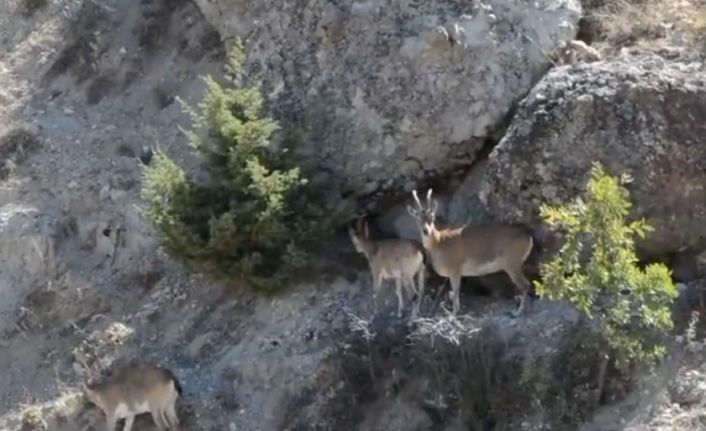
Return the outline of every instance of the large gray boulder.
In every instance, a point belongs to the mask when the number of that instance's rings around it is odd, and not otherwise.
[[[224,0],[195,0],[204,14],[227,41],[236,35],[245,40],[254,70],[264,77],[273,107],[284,123],[297,128],[306,147],[324,168],[332,170],[351,189],[361,196],[402,188],[409,192],[417,180],[471,165],[485,139],[506,116],[511,108],[545,72],[549,63],[547,54],[575,36],[581,9],[579,0],[548,0],[540,2],[520,2],[505,0],[462,2],[446,0],[384,2],[377,0],[345,2],[310,0],[303,2]]]
[[[656,257],[687,248],[706,249],[706,105],[706,72],[702,63],[683,63],[667,60],[655,55],[638,55],[613,61],[555,68],[536,86],[522,103],[506,135],[491,154],[481,186],[480,197],[497,219],[537,223],[540,203],[563,203],[584,190],[592,161],[601,161],[612,174],[630,173],[635,180],[629,187],[636,215],[646,217],[656,230],[640,245],[647,257]]]

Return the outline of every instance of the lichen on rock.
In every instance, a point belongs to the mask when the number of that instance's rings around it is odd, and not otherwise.
[[[285,126],[294,124],[305,130],[306,150],[358,195],[401,190],[407,185],[472,163],[485,138],[502,122],[514,103],[528,91],[551,63],[546,54],[574,37],[581,11],[580,2],[573,0],[553,0],[541,3],[518,3],[505,0],[461,3],[455,1],[403,2],[356,1],[349,4],[316,0],[306,4],[264,1],[257,2],[197,0],[197,4],[225,39],[244,36],[249,42],[252,68],[261,73],[272,93],[272,106]]]
[[[706,247],[706,137],[704,126],[706,115],[706,71],[701,63],[684,63],[669,61],[655,55],[643,55],[638,57],[560,67],[549,72],[522,103],[506,135],[491,154],[481,187],[480,197],[496,218],[538,224],[538,210],[541,203],[555,204],[568,200],[581,191],[593,161],[600,161],[615,175],[630,174],[635,181],[629,186],[637,216],[644,217],[657,230],[640,244],[646,256],[659,257],[687,248],[702,250]]]

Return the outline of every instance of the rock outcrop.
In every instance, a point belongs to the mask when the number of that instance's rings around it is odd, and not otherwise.
[[[703,81],[681,64],[647,70],[645,61],[564,68],[551,73],[550,98],[523,107],[510,135],[488,161],[484,139],[547,70],[546,54],[573,36],[579,13],[578,0],[546,0],[537,3],[502,0],[363,2],[196,0],[220,32],[216,32],[189,0],[76,0],[0,1],[0,383],[0,430],[86,431],[100,428],[106,419],[100,409],[84,402],[80,387],[87,377],[135,355],[170,367],[184,386],[179,408],[185,430],[374,430],[551,429],[567,399],[580,406],[592,390],[584,379],[572,393],[574,373],[593,382],[592,365],[599,363],[583,351],[569,355],[578,313],[566,304],[536,299],[521,320],[509,317],[513,300],[472,295],[474,279],[462,290],[464,314],[456,323],[440,316],[446,306],[442,283],[430,278],[421,315],[427,319],[411,327],[394,316],[396,301],[392,282],[382,290],[382,306],[372,321],[370,274],[364,257],[354,252],[345,233],[321,250],[315,279],[274,298],[238,292],[167,257],[143,212],[139,177],[157,147],[194,171],[198,162],[177,126],[189,124],[176,97],[194,105],[202,97],[202,74],[221,75],[224,50],[219,36],[242,35],[252,53],[252,72],[262,74],[277,116],[286,124],[298,126],[309,149],[361,195],[427,181],[435,185],[441,216],[452,222],[482,222],[489,216],[477,190],[484,187],[496,214],[523,217],[516,202],[532,211],[532,193],[544,197],[543,183],[534,191],[504,196],[527,172],[514,170],[507,160],[534,160],[524,150],[545,146],[539,131],[525,147],[519,144],[523,129],[534,124],[534,107],[544,108],[549,132],[581,134],[563,121],[560,110],[576,115],[575,127],[593,128],[608,104],[647,120],[621,120],[634,131],[680,151],[659,154],[685,174],[697,197],[702,178],[686,158],[701,155],[685,138],[696,139],[704,124],[687,117],[703,106]],[[695,373],[682,372],[670,403],[695,403],[669,411],[701,413],[705,369]],[[407,190],[402,203],[378,223],[394,234],[416,237],[419,231],[404,210],[411,197]],[[689,284],[678,307],[685,317],[702,308],[703,285]],[[622,157],[634,167],[635,147],[605,150],[610,159]],[[551,159],[558,169],[575,154],[557,144]],[[465,174],[473,166],[463,182],[436,175],[462,166]],[[135,431],[154,429],[148,414],[135,420]],[[560,403],[555,411],[536,407],[545,395]],[[681,217],[686,234],[695,236],[695,224]],[[668,115],[671,124],[651,123],[652,115]],[[663,106],[654,104],[651,85],[665,98]],[[580,105],[584,92],[601,101]],[[619,128],[606,118],[605,136]],[[643,84],[643,76],[659,76],[663,81]],[[31,15],[18,12],[31,4],[37,8]],[[676,323],[680,332],[690,321],[683,318]],[[601,142],[582,146],[599,152]],[[643,104],[657,113],[642,113]]]
[[[267,1],[197,0],[197,4],[226,41],[237,35],[246,41],[253,69],[262,74],[270,91],[269,97],[279,119],[300,131],[307,150],[359,195],[374,195],[379,191],[395,189],[411,190],[417,181],[470,165],[487,137],[505,118],[511,108],[545,72],[549,64],[547,54],[575,36],[581,8],[578,0],[551,0],[539,3],[520,3],[503,0],[461,3],[448,0],[417,2],[404,1],[389,3],[372,0],[351,2],[312,1],[297,3]]]
[[[291,429],[411,430],[436,430],[482,429],[481,424],[494,423],[497,429],[539,429],[519,425],[529,421],[535,423],[536,409],[503,409],[499,406],[521,405],[527,394],[527,387],[518,381],[519,369],[526,369],[521,375],[529,377],[535,364],[566,361],[564,341],[574,330],[579,314],[565,303],[538,301],[533,303],[533,313],[521,324],[514,324],[507,312],[507,305],[480,307],[458,320],[439,318],[417,320],[412,329],[389,318],[377,318],[371,322],[348,315],[349,328],[337,333],[342,346],[319,365],[319,373],[322,369],[330,371],[308,391],[299,396],[288,417]],[[470,405],[478,408],[476,417],[466,414]],[[493,400],[487,404],[477,405],[479,399]],[[577,360],[571,366],[580,367]],[[344,380],[346,385],[336,384]]]
[[[558,68],[552,71],[537,85],[523,102],[506,135],[491,154],[481,186],[480,197],[496,218],[537,223],[540,203],[558,204],[572,198],[584,189],[592,161],[601,161],[613,175],[628,173],[636,180],[629,187],[635,207],[635,215],[644,216],[656,230],[641,245],[647,256],[657,257],[686,248],[706,249],[706,83],[704,64],[672,62],[652,55]]]

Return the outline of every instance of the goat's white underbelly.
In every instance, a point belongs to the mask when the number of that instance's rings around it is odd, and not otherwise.
[[[393,279],[397,278],[404,279],[409,279],[414,277],[420,269],[423,264],[423,257],[421,253],[419,253],[403,260],[397,265],[385,267],[381,269],[381,274],[384,279]]]
[[[148,401],[144,401],[140,403],[132,406],[132,410],[126,403],[122,402],[118,404],[115,410],[115,416],[118,418],[123,418],[148,412],[150,412]]]
[[[402,272],[398,270],[386,270],[382,269],[381,274],[383,279],[390,279],[399,278],[402,276]]]

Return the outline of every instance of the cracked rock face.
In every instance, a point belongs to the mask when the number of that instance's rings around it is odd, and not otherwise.
[[[558,68],[548,74],[522,103],[505,137],[492,153],[481,186],[480,197],[494,214],[500,219],[538,223],[538,207],[543,202],[558,204],[574,197],[584,189],[592,161],[601,161],[612,175],[628,173],[636,180],[629,186],[635,215],[644,216],[655,229],[641,245],[648,256],[661,256],[684,248],[703,249],[706,245],[706,76],[703,64],[670,62],[653,55],[641,55],[636,58]]]
[[[316,0],[301,2],[222,0],[196,0],[201,9],[225,40],[235,36],[242,37],[249,49],[251,67],[264,77],[273,109],[285,125],[293,126],[301,135],[306,150],[316,156],[322,167],[334,171],[346,185],[360,195],[403,189],[408,192],[420,179],[470,165],[487,136],[504,118],[513,104],[523,96],[539,78],[548,65],[547,54],[574,36],[581,10],[578,0],[550,0],[538,3],[502,0],[459,2],[449,0],[384,2],[377,0],[349,2]]]

